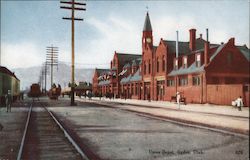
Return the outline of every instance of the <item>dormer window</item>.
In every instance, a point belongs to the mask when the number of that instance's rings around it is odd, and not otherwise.
[[[201,65],[201,55],[199,54],[197,55],[196,56],[196,67],[200,67]]]
[[[178,68],[178,59],[175,59],[174,62],[174,70],[177,70]]]
[[[183,68],[187,68],[187,57],[183,57]]]

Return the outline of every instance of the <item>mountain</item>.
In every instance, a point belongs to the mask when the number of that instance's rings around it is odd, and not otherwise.
[[[12,69],[12,73],[13,71],[19,80],[20,78],[20,89],[23,90],[29,89],[30,85],[33,83],[38,83],[41,74],[42,68],[41,66],[33,66],[35,67],[23,68],[18,68]],[[67,87],[69,82],[71,81],[71,66],[61,62],[59,62],[58,67],[54,65],[53,72],[53,83],[58,84],[60,84],[62,88]],[[77,83],[84,81],[93,83],[92,82],[92,78],[94,73],[94,69],[79,68],[75,68],[75,79],[76,83]],[[47,90],[50,88],[51,82],[50,66],[47,66],[47,87],[46,85]],[[45,83],[45,81],[44,80],[43,83],[43,87]]]

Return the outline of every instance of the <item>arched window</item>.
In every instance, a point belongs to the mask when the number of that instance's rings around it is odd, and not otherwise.
[[[156,67],[158,73],[159,71],[159,58],[157,58],[157,62]]]
[[[162,61],[162,71],[165,71],[165,56],[163,56]]]
[[[151,63],[149,59],[148,71],[149,75],[151,72]]]

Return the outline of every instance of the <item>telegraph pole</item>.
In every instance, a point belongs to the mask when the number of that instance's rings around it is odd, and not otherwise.
[[[47,62],[45,62],[44,65],[44,73],[43,71],[44,75],[44,91],[46,95],[46,91],[47,79]]]
[[[53,81],[53,68],[56,64],[58,67],[58,47],[54,47],[52,44],[51,46],[46,48],[47,52],[46,57],[46,64],[49,65],[50,65],[51,71],[51,87],[52,89]]]
[[[45,62],[45,93],[47,93],[47,87],[46,89],[47,83],[47,62]]]
[[[74,63],[75,65],[75,61],[74,56],[75,58],[74,51],[74,21],[83,21],[83,19],[81,18],[75,18],[75,10],[84,11],[86,11],[86,8],[81,7],[84,6],[86,6],[86,3],[75,2],[75,0],[70,0],[72,1],[60,1],[61,4],[68,4],[71,6],[60,6],[61,9],[67,9],[71,10],[71,18],[63,17],[64,20],[71,20],[71,29],[72,35],[71,39],[72,45],[71,43],[72,51],[72,57],[71,74],[71,106],[77,105],[75,103],[74,91],[75,89],[75,68]]]

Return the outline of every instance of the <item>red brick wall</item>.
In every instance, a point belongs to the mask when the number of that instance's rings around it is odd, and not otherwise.
[[[182,86],[178,87],[178,91],[182,94],[180,95],[183,96],[186,98],[186,102],[189,103],[201,103],[201,86],[193,86],[181,87]]]
[[[250,63],[247,60],[234,45],[233,42],[229,41],[226,45],[221,51],[221,53],[216,56],[212,61],[208,67],[206,68],[207,74],[214,74],[214,75],[223,73],[224,75],[229,76],[233,76],[240,77],[237,75],[240,75],[241,74],[249,77],[249,67]],[[230,63],[228,61],[228,54],[231,53],[232,53],[232,59]]]
[[[207,102],[209,103],[225,105],[231,105],[232,100],[234,100],[239,97],[239,96],[244,97],[243,92],[243,87],[240,83],[239,85],[235,84],[236,85],[207,85]],[[246,102],[246,99],[243,100]],[[249,101],[248,99],[248,103],[249,105]]]
[[[173,87],[166,87],[165,92],[165,100],[170,101],[171,100],[171,96],[175,96],[176,94],[176,89],[173,85]]]

